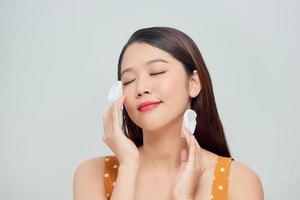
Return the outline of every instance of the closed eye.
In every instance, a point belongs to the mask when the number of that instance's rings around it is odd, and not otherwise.
[[[163,71],[161,72],[149,74],[152,76],[162,74],[166,72],[167,71]],[[123,84],[123,86],[125,86],[134,81],[136,79],[133,79],[133,80]]]
[[[156,75],[165,73],[167,71],[164,71],[162,72],[150,74],[151,75]]]

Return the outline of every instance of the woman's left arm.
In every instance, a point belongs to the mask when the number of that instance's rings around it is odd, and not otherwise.
[[[229,199],[232,200],[241,200],[239,199],[248,200],[264,200],[264,194],[262,184],[260,179],[258,176],[251,168],[244,164],[237,161],[235,161],[231,163],[231,165],[229,183],[228,191]]]

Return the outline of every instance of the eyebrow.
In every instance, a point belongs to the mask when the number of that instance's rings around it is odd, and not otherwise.
[[[156,62],[162,62],[167,63],[169,62],[163,59],[153,59],[151,60],[150,60],[146,62],[146,66],[147,66]],[[126,72],[131,71],[134,69],[130,67],[131,68],[127,68],[121,72],[121,76],[120,77],[122,77],[122,75]]]

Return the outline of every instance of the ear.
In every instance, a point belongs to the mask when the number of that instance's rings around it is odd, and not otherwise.
[[[189,78],[189,95],[193,98],[197,96],[198,96],[198,93],[199,95],[201,89],[201,85],[198,73],[197,74],[197,70],[194,70],[192,75]]]

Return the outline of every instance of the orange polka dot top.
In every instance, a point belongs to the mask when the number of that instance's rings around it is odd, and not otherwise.
[[[211,199],[214,200],[227,200],[228,196],[228,188],[229,178],[230,166],[231,162],[235,159],[228,157],[219,156],[215,165],[212,189]],[[117,176],[119,163],[116,157],[117,156],[105,156],[105,164],[104,181],[104,185],[106,193],[106,196],[108,200],[110,199]]]

